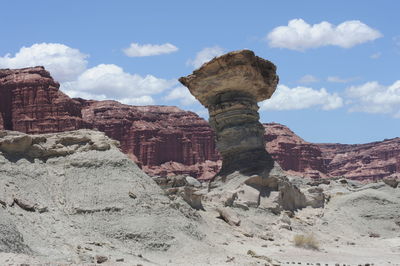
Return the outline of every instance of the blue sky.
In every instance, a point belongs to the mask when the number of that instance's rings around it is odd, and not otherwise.
[[[192,110],[207,118],[207,113],[176,80],[181,76],[189,74],[204,61],[222,53],[245,48],[253,50],[257,55],[271,61],[277,65],[281,83],[271,99],[260,104],[261,122],[278,122],[286,125],[307,141],[317,142],[364,143],[400,136],[400,15],[400,0],[369,1],[160,1],[3,1],[1,9],[2,26],[0,30],[0,68],[16,68],[43,64],[61,84],[61,89],[71,96],[100,99],[114,99],[133,104],[149,104],[176,105],[186,110]]]

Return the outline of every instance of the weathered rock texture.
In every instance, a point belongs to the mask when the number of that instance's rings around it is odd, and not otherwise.
[[[320,149],[321,149],[325,164],[327,168],[327,173],[332,176],[343,176],[349,179],[366,180],[378,180],[392,175],[394,176],[400,172],[400,138],[395,138],[373,143],[350,145],[344,144],[317,144]]]
[[[291,171],[295,174],[305,175],[314,178],[325,177],[327,173],[327,169],[320,149],[317,145],[305,141],[287,127],[277,123],[270,123],[266,124],[263,124],[266,132],[264,136],[267,150],[285,171]]]
[[[70,98],[59,90],[59,83],[53,80],[49,73],[42,67],[35,67],[13,70],[6,69],[0,71],[0,128],[24,132],[31,134],[58,132],[90,127],[90,125],[81,119],[80,103]]]
[[[215,150],[214,134],[207,122],[200,118],[195,113],[184,111],[174,106],[131,106],[112,101],[89,101],[79,100],[83,103],[82,116],[85,121],[90,121],[93,127],[103,132],[108,136],[119,141],[121,145],[121,150],[128,155],[141,166],[144,171],[153,175],[186,174],[207,179],[212,177],[218,170],[218,155]]]
[[[114,266],[116,259],[123,257],[131,265],[150,263],[142,257],[151,252],[166,252],[178,250],[182,251],[193,246],[205,246],[201,242],[205,237],[201,230],[203,226],[200,217],[179,199],[171,202],[151,178],[144,173],[125,155],[117,147],[117,142],[108,138],[102,132],[87,130],[80,130],[53,134],[29,135],[18,132],[0,131],[0,201],[7,204],[0,204],[0,252],[21,253],[37,256],[52,265],[65,264],[59,262],[67,262],[75,264],[89,264],[94,262],[99,255],[108,257]],[[159,259],[164,255],[160,254]]]
[[[259,120],[258,107],[257,102],[270,98],[277,86],[278,78],[274,64],[255,55],[252,51],[242,50],[229,53],[213,59],[188,76],[179,79],[181,83],[188,87],[190,91],[209,111],[209,123],[216,133],[217,147],[223,158],[221,174],[228,174],[236,170],[252,173],[260,173],[267,169],[272,169],[273,161],[265,149],[264,136],[264,129]]]
[[[397,265],[399,254],[399,237],[396,233],[400,225],[400,188],[394,186],[393,182],[365,184],[359,181],[330,179],[314,180],[287,175],[275,166],[270,173],[273,178],[261,178],[257,175],[248,177],[237,172],[223,186],[209,192],[201,186],[198,181],[185,177],[170,177],[175,185],[165,192],[116,147],[117,143],[98,131],[80,130],[76,131],[39,135],[28,135],[18,132],[0,131],[0,265],[96,265],[101,263],[107,265],[291,265],[318,265]],[[311,232],[324,251],[301,251],[293,245],[293,235],[307,235]],[[178,196],[167,193],[182,188],[183,196],[191,207]],[[205,211],[196,211],[192,208],[202,209]]]

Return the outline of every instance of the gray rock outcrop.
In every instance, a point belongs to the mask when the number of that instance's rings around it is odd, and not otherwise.
[[[117,142],[106,137],[104,133],[87,130],[41,135],[30,135],[8,131],[0,131],[0,255],[6,252],[37,257],[43,263],[89,263],[96,262],[96,256],[106,256],[111,263],[122,257],[131,264],[153,264],[145,257],[155,252],[168,253],[187,249],[192,245],[201,246],[205,236],[201,231],[202,223],[200,216],[181,199],[169,200],[155,182],[138,168],[128,157],[119,151]],[[29,257],[28,262],[33,261],[33,257]]]

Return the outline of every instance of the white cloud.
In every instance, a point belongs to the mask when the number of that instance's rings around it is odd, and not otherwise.
[[[337,76],[329,76],[327,79],[328,82],[337,83],[346,83],[359,79],[359,77],[352,77],[344,79],[345,78],[341,78]]]
[[[61,82],[61,90],[71,97],[79,97],[87,99],[102,100],[116,100],[126,104],[141,105],[154,104],[155,102],[152,96],[161,93],[179,83],[175,80],[166,80],[150,75],[142,76],[125,72],[121,67],[113,64],[101,64],[89,69],[86,68],[88,55],[83,54],[79,50],[71,48],[63,44],[53,43],[42,43],[40,44],[35,44],[30,47],[22,47],[14,57],[8,54],[4,57],[0,57],[0,68],[20,68],[41,65],[45,67],[50,73],[54,79]]]
[[[195,68],[199,68],[200,66],[214,58],[214,57],[222,55],[224,53],[224,49],[218,46],[214,46],[212,47],[208,47],[203,49],[197,53],[195,59],[191,60],[193,59],[188,60],[186,64],[191,65]]]
[[[380,52],[376,52],[378,53],[375,53],[371,55],[370,56],[371,59],[377,59],[381,57],[382,53]]]
[[[314,77],[316,76],[310,75],[306,75],[302,77],[297,81],[300,83],[306,84],[318,82],[319,81],[318,78]]]
[[[45,67],[51,74],[54,79],[61,82],[73,80],[86,69],[87,63],[86,59],[88,56],[80,52],[79,50],[71,48],[65,45],[56,43],[42,43],[38,44],[34,44],[29,47],[23,47],[12,57],[9,53],[3,57],[0,57],[0,68],[20,68],[38,66],[40,65]]]
[[[155,103],[154,99],[151,96],[145,95],[143,96],[142,96],[134,98],[126,98],[120,99],[120,102],[124,104],[135,105],[154,105]]]
[[[357,20],[346,21],[336,26],[328,22],[324,21],[318,24],[310,25],[302,19],[294,19],[289,21],[287,26],[280,26],[273,29],[267,36],[269,46],[274,47],[303,51],[310,48],[315,48],[323,46],[332,45],[339,46],[345,48],[349,48],[365,42],[374,40],[383,36],[380,32]]]
[[[271,98],[260,103],[260,108],[263,110],[294,110],[305,109],[313,107],[318,107],[324,110],[329,110],[336,109],[343,106],[343,99],[335,93],[328,93],[324,87],[319,90],[315,90],[311,88],[298,86],[300,87],[290,88],[284,85],[279,85],[276,91]]]
[[[165,98],[165,100],[169,100],[167,101],[174,100],[179,100],[182,105],[191,105],[196,103],[197,101],[195,98],[189,91],[186,87],[181,86],[174,88]]]
[[[131,104],[153,104],[154,100],[149,96],[160,93],[176,84],[177,80],[169,80],[161,79],[151,75],[143,77],[139,75],[127,73],[119,66],[112,64],[100,64],[98,66],[88,69],[80,75],[76,81],[63,83],[62,86],[62,90],[72,97],[76,97],[89,98],[98,100],[111,99],[120,101]]]
[[[123,49],[123,51],[127,56],[132,57],[141,57],[159,55],[163,54],[167,54],[178,51],[178,48],[172,44],[168,43],[162,44],[161,45],[147,44],[141,45],[137,43],[131,43],[129,48]]]
[[[396,117],[400,118],[400,79],[391,85],[387,86],[382,85],[375,81],[369,82],[359,86],[352,86],[346,89],[347,96],[352,98],[352,105],[349,111],[355,111],[371,113],[375,113],[390,114]]]

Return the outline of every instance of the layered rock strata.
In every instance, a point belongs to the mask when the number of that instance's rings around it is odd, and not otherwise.
[[[349,179],[360,180],[378,180],[392,176],[398,178],[398,174],[400,171],[400,138],[395,138],[382,141],[363,144],[356,144],[352,145],[346,144],[327,144],[317,144],[321,151],[327,169],[327,173],[332,176],[343,176]]]
[[[276,88],[278,78],[274,64],[255,55],[252,51],[242,50],[229,53],[213,59],[188,76],[179,79],[181,83],[188,87],[190,91],[209,111],[209,123],[216,133],[217,147],[223,158],[221,174],[228,174],[237,170],[250,173],[260,173],[273,167],[273,160],[265,149],[264,134],[264,129],[259,120],[258,107],[257,102],[270,98]]]
[[[2,129],[19,131],[31,134],[58,132],[73,130],[81,128],[90,128],[90,124],[83,120],[81,116],[81,107],[80,103],[70,98],[59,90],[60,84],[53,80],[48,71],[41,67],[35,67],[12,70],[8,69],[0,70],[0,124]]]
[[[149,174],[165,176],[171,174],[185,174],[205,179],[211,178],[218,170],[218,155],[215,149],[214,133],[205,121],[192,112],[185,111],[173,106],[133,106],[125,105],[115,101],[87,101],[80,99],[82,106],[82,116],[85,121],[90,121],[93,128],[106,133],[107,136],[120,141],[122,151],[127,154]]]
[[[265,129],[265,133],[264,137],[266,144],[266,149],[285,171],[289,171],[293,174],[298,175],[302,175],[313,178],[327,177],[327,169],[320,148],[315,144],[307,142],[297,135],[286,126],[276,123],[268,123],[263,125]]]

